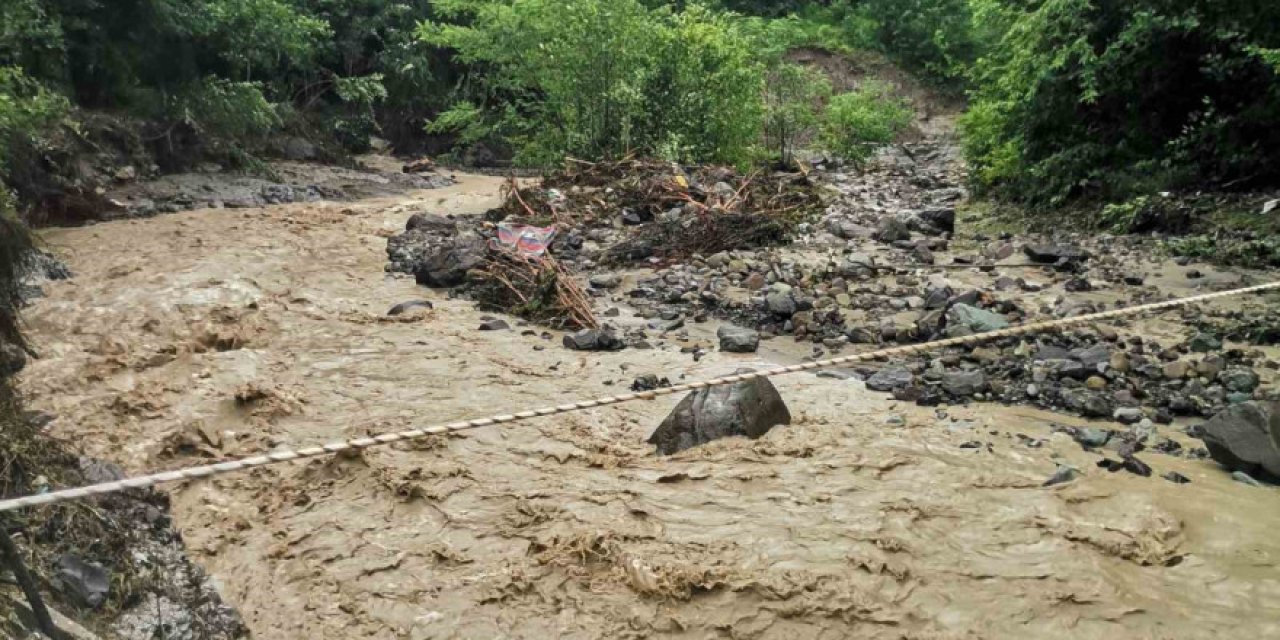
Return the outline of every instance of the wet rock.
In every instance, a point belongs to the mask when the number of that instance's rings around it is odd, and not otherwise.
[[[1062,392],[1062,400],[1066,407],[1087,417],[1110,417],[1113,412],[1110,401],[1102,394],[1084,389],[1070,389]]]
[[[1187,362],[1181,361],[1167,362],[1162,369],[1163,375],[1167,378],[1176,380],[1185,378],[1191,370],[1191,366]]]
[[[891,392],[895,390],[910,386],[914,381],[915,376],[904,367],[885,367],[866,380],[867,389],[880,392]]]
[[[743,436],[754,439],[761,437],[775,426],[791,424],[791,415],[779,393],[768,379],[758,378],[732,385],[703,389],[687,395],[648,437],[647,442],[656,445],[659,454],[668,455],[724,437]]]
[[[765,301],[767,310],[774,315],[780,317],[789,317],[795,314],[797,310],[797,306],[796,302],[789,292],[785,292],[775,291],[767,295]]]
[[[11,343],[6,343],[0,344],[0,377],[9,377],[15,375],[25,369],[27,362],[27,353],[20,347]]]
[[[931,265],[935,263],[935,256],[925,245],[916,245],[912,251],[912,254],[918,262],[928,265]]]
[[[1131,273],[1123,276],[1122,280],[1125,284],[1133,286],[1139,286],[1145,283],[1145,278],[1140,274],[1135,274]]]
[[[1086,388],[1093,391],[1101,391],[1107,388],[1107,381],[1100,376],[1091,376],[1085,380],[1085,384]]]
[[[1199,353],[1206,353],[1216,351],[1222,348],[1222,341],[1213,335],[1205,333],[1199,333],[1192,338],[1189,342],[1189,347],[1191,351]]]
[[[509,324],[505,321],[501,319],[486,319],[481,322],[478,329],[481,331],[496,331],[509,330],[510,328]]]
[[[106,569],[99,564],[87,561],[78,555],[69,553],[58,557],[53,578],[59,590],[80,606],[95,609],[104,603],[109,593],[110,585],[110,575]]]
[[[671,386],[669,379],[665,378],[661,378],[655,374],[645,374],[634,379],[630,388],[634,392],[643,392]]]
[[[415,266],[414,275],[417,283],[431,287],[450,287],[462,284],[465,280],[467,272],[482,265],[485,261],[486,243],[480,236],[473,234],[463,234],[427,248],[423,253],[421,262]]]
[[[589,277],[589,283],[592,287],[602,289],[612,289],[618,287],[621,283],[622,279],[619,275],[613,274],[596,274]]]
[[[937,232],[950,234],[955,232],[956,216],[956,208],[948,207],[921,210],[916,217],[926,225],[936,230]]]
[[[1204,443],[1213,459],[1229,469],[1268,479],[1280,479],[1280,449],[1277,444],[1280,440],[1280,414],[1276,406],[1255,402],[1247,402],[1231,406],[1214,416],[1204,424],[1198,436]]]
[[[1184,475],[1174,471],[1168,471],[1160,477],[1176,484],[1187,484],[1192,483],[1190,479]]]
[[[768,285],[764,275],[760,273],[751,273],[743,282],[743,287],[751,291],[758,291]]]
[[[1229,391],[1239,393],[1251,393],[1259,386],[1260,382],[1259,376],[1253,370],[1246,368],[1230,368],[1218,375],[1218,381],[1222,383]]]
[[[754,330],[728,325],[719,328],[717,332],[721,351],[733,353],[752,353],[757,351],[760,340],[759,333]]]
[[[1063,245],[1026,245],[1023,252],[1034,262],[1044,264],[1056,264],[1062,262],[1080,262],[1088,256],[1081,248]]]
[[[1048,487],[1071,482],[1079,478],[1081,474],[1076,468],[1065,465],[1059,465],[1055,473],[1041,486]]]
[[[1073,439],[1083,447],[1089,449],[1095,449],[1103,447],[1110,441],[1112,432],[1104,429],[1085,427],[1077,430]]]
[[[955,304],[947,312],[948,330],[959,326],[973,333],[981,333],[1003,329],[1009,327],[1009,323],[1007,319],[1000,315],[965,304]]]
[[[457,232],[457,225],[455,221],[441,215],[424,213],[416,213],[410,217],[406,224],[406,231],[411,231],[420,230],[426,232],[445,235],[451,234]]]
[[[616,351],[625,348],[625,344],[613,331],[606,329],[588,329],[573,334],[565,335],[563,339],[563,345],[569,349],[583,351]]]
[[[1105,345],[1100,344],[1084,349],[1078,349],[1070,351],[1070,357],[1082,363],[1087,367],[1095,369],[1099,365],[1105,363],[1109,363],[1111,359],[1111,349]]]
[[[909,240],[911,236],[908,226],[900,219],[892,217],[882,219],[875,233],[874,237],[877,241],[888,244],[899,241]]]
[[[945,391],[955,396],[971,396],[985,390],[987,385],[985,375],[980,371],[963,371],[961,372],[949,372],[942,375],[941,385]]]
[[[397,316],[416,309],[433,309],[433,305],[430,301],[422,300],[413,300],[397,304],[390,308],[387,313],[388,316]]]
[[[1134,407],[1122,407],[1115,410],[1113,414],[1113,418],[1122,424],[1131,425],[1141,422],[1146,417],[1141,409]]]

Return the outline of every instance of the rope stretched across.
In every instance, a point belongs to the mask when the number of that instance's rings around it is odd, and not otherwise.
[[[1093,323],[1098,321],[1169,309],[1224,298],[1280,289],[1280,281],[1266,284],[1119,309],[1071,318],[1025,324],[980,334],[896,347],[829,359],[688,383],[653,390],[599,398],[554,406],[355,439],[295,450],[284,450],[212,464],[186,468],[0,501],[0,513],[36,506],[53,504],[133,489],[147,488],[161,484],[202,478],[297,460],[307,459],[438,435],[641,400],[741,382],[873,360],[918,354],[943,348],[987,342],[1003,338],[1031,334]]]

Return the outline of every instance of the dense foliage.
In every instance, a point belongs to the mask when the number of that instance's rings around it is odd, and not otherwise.
[[[994,195],[1037,206],[1054,206],[1081,199],[1118,201],[1167,189],[1211,187],[1256,187],[1280,182],[1280,84],[1275,53],[1280,44],[1280,4],[1229,0],[973,0],[978,21],[989,34],[989,50],[973,71],[973,102],[964,122],[966,147],[977,183]]]

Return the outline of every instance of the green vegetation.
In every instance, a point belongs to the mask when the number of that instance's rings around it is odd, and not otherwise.
[[[1098,2],[1086,0],[971,0],[988,41],[987,50],[973,70],[972,104],[964,122],[965,144],[977,184],[986,194],[1036,207],[1057,207],[1075,201],[1117,202],[1163,190],[1259,187],[1280,181],[1280,131],[1273,125],[1280,116],[1280,81],[1273,51],[1280,42],[1280,4],[1213,0]]]
[[[875,149],[891,142],[911,123],[913,116],[910,106],[901,100],[894,98],[888,86],[878,82],[868,81],[855,91],[834,97],[824,114],[821,127],[821,142],[825,148],[859,165],[870,158]]]

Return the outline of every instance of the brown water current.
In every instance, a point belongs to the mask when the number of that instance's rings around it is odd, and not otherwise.
[[[948,419],[845,381],[800,374],[776,379],[796,421],[758,441],[726,440],[662,459],[642,439],[680,398],[628,404],[417,443],[171,487],[174,517],[196,561],[208,569],[259,639],[442,638],[1153,638],[1280,637],[1280,495],[1236,483],[1212,462],[1150,455],[1156,478],[1106,473],[1066,435],[1051,435],[1049,423],[1083,424],[1077,419],[1030,409],[979,405],[949,408]],[[473,305],[383,274],[385,239],[417,211],[475,215],[496,204],[501,178],[461,176],[453,187],[355,203],[310,203],[256,209],[199,211],[43,233],[76,273],[74,280],[52,284],[25,316],[42,357],[21,378],[33,407],[57,415],[53,432],[136,473],[619,392],[643,372],[692,379],[722,374],[774,357],[712,353],[698,362],[674,348],[585,355],[517,330],[480,333]],[[1073,484],[1042,488],[1058,462],[1073,464],[1085,474]],[[429,298],[436,308],[387,319],[388,307],[414,298]],[[1193,481],[1179,486],[1158,478],[1176,470]],[[1025,447],[1018,433],[1048,442],[1040,448]],[[957,446],[972,439],[991,444],[975,451]]]

